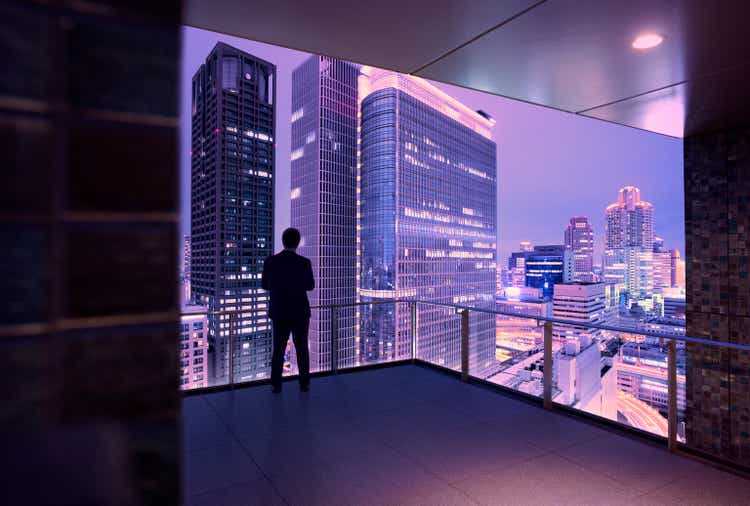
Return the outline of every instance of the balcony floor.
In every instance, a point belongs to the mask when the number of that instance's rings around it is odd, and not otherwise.
[[[523,400],[480,386],[461,383],[454,377],[421,366],[405,365],[312,379],[311,393],[302,394],[295,383],[285,383],[282,395],[273,395],[267,385],[188,397],[183,400],[184,438],[183,485],[186,505],[283,504],[298,505],[443,504],[745,504],[750,494],[750,480],[668,453],[666,449],[562,414],[546,411]]]

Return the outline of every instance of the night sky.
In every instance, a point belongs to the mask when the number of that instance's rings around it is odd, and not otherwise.
[[[682,139],[677,139],[439,83],[433,83],[471,108],[484,110],[498,122],[492,130],[498,153],[498,261],[503,264],[509,253],[516,250],[520,241],[528,240],[535,244],[563,244],[563,232],[569,218],[575,215],[588,215],[594,229],[596,246],[594,262],[599,265],[603,248],[604,208],[616,200],[617,192],[622,186],[633,185],[641,188],[641,197],[654,205],[656,235],[665,239],[665,247],[679,249],[684,255],[684,208]],[[276,195],[275,213],[277,250],[281,246],[280,236],[290,219],[290,161],[291,73],[309,54],[192,28],[184,28],[181,80],[182,87],[180,147],[181,181],[181,236],[189,233],[190,205],[190,84],[193,75],[218,40],[222,41],[275,64],[277,68]]]

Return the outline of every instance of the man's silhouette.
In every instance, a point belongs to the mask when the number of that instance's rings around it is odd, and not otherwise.
[[[299,230],[290,227],[282,233],[283,251],[266,259],[264,265],[262,277],[262,288],[270,292],[269,316],[273,323],[273,347],[271,381],[274,393],[280,393],[284,355],[290,332],[296,352],[299,371],[300,389],[305,392],[309,390],[309,364],[308,333],[310,314],[310,307],[306,292],[314,289],[314,278],[310,260],[295,253],[301,238]]]

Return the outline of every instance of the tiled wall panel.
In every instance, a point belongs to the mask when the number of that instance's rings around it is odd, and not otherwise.
[[[177,209],[177,103],[181,2],[94,1],[4,2],[0,6],[0,50],[9,64],[0,67],[0,250],[0,366],[5,381],[1,400],[0,427],[5,435],[0,465],[3,470],[2,504],[180,504],[180,449],[178,371]]]
[[[695,136],[685,139],[685,183],[687,287],[687,332],[692,336],[750,345],[750,281],[748,274],[750,219],[750,127]],[[750,364],[747,352],[722,350],[709,346],[689,346],[687,351],[686,392],[687,396],[686,425],[687,444],[692,448],[750,467]]]

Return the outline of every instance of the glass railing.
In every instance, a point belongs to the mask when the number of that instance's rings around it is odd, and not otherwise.
[[[348,304],[313,307],[308,340],[312,373],[335,373],[342,370],[405,360],[427,363],[459,373],[464,380],[475,379],[542,400],[545,407],[563,406],[567,411],[580,412],[665,439],[673,449],[680,443],[691,445],[686,412],[686,362],[692,347],[720,354],[750,352],[750,346],[684,336],[684,328],[674,327],[659,332],[646,325],[625,328],[611,325],[522,314],[438,302],[411,300],[377,300]],[[184,390],[257,382],[269,379],[272,348],[272,328],[264,310],[255,311],[183,313],[180,355]],[[297,375],[296,357],[291,338],[284,355],[284,375]],[[746,373],[734,371],[727,380],[744,385],[749,382]],[[715,403],[717,411],[721,401],[709,391],[700,403]]]

